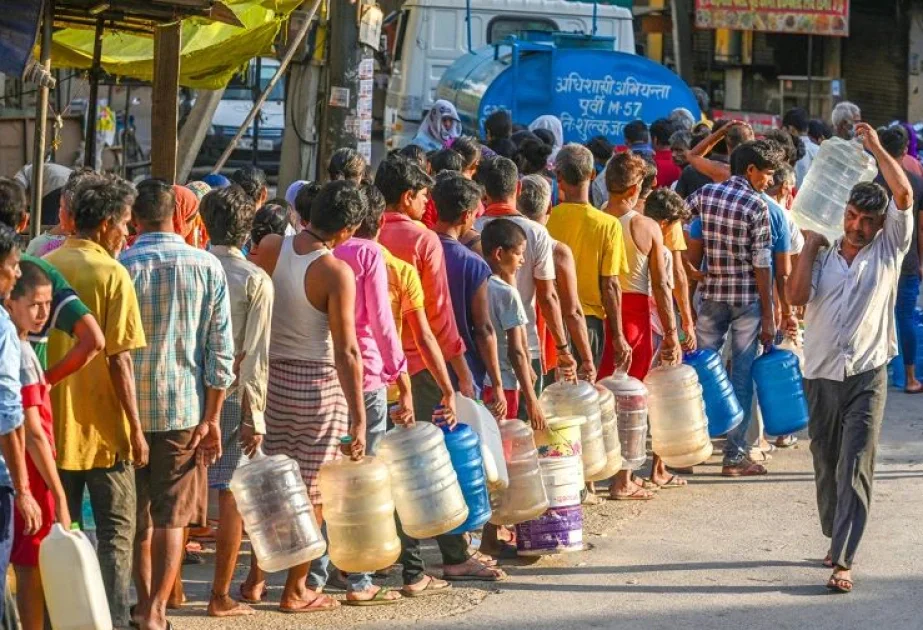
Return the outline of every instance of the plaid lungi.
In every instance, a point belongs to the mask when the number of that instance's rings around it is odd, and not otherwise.
[[[240,443],[240,426],[242,419],[242,409],[240,397],[240,388],[225,399],[220,419],[220,425],[222,440],[222,456],[217,463],[208,469],[209,488],[228,490],[231,479],[237,467],[247,462],[248,458],[243,453]]]

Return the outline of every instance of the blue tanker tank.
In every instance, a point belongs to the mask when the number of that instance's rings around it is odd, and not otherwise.
[[[455,104],[466,132],[483,136],[482,122],[495,110],[509,110],[514,121],[527,124],[543,114],[556,115],[562,122],[565,142],[584,142],[601,134],[617,145],[623,143],[623,128],[628,123],[639,118],[649,124],[659,118],[667,117],[675,108],[686,108],[698,119],[700,112],[695,96],[681,78],[662,65],[640,56],[615,51],[615,38],[568,33],[529,32],[477,50],[458,59],[445,71],[437,88],[437,97]]]

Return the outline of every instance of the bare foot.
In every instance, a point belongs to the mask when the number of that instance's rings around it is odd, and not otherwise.
[[[923,383],[915,379],[914,380],[908,381],[905,386],[905,393],[920,393],[923,389]]]
[[[259,603],[266,597],[266,586],[265,581],[251,583],[245,582],[240,585],[240,592],[241,600],[249,604]]]
[[[256,611],[245,603],[237,602],[227,593],[220,595],[212,592],[210,600],[207,609],[207,615],[214,617],[229,617],[253,615]]]

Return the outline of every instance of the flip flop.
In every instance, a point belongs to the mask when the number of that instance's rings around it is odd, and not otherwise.
[[[288,614],[295,614],[310,613],[330,611],[340,607],[339,601],[327,595],[320,594],[310,602],[296,608],[292,608],[280,606],[278,611]],[[319,601],[326,601],[321,605],[316,605]]]
[[[667,481],[664,484],[660,484],[659,487],[663,489],[670,489],[685,488],[689,485],[686,483],[680,483],[680,481],[685,481],[682,478],[675,474],[671,474]]]
[[[780,436],[776,439],[775,444],[776,448],[785,449],[790,448],[796,445],[798,441],[797,437],[793,435],[787,435],[785,436]]]
[[[498,569],[499,575],[493,571],[497,567],[491,567],[476,560],[478,567],[475,574],[452,575],[446,575],[443,570],[443,580],[451,582],[497,582],[506,580],[508,576],[502,570]],[[489,574],[484,575],[485,571]]]
[[[827,589],[834,593],[841,594],[846,594],[851,593],[853,586],[853,582],[851,579],[843,578],[836,578],[835,576],[831,576],[826,585]]]
[[[452,584],[438,585],[437,580],[431,576],[425,576],[429,580],[427,584],[423,589],[415,591],[409,590],[406,586],[399,591],[405,598],[414,598],[425,597],[444,594],[446,592],[452,589]]]
[[[348,598],[344,601],[344,605],[351,606],[363,607],[387,605],[397,604],[403,599],[403,595],[396,598],[388,599],[387,596],[391,591],[391,589],[381,586],[371,599],[367,600],[352,600]]]
[[[649,501],[656,497],[652,494],[642,494],[647,489],[643,488],[639,488],[628,494],[618,494],[610,495],[610,500],[621,501]]]
[[[660,486],[650,480],[650,479],[638,476],[632,475],[632,481],[637,485],[641,487],[642,489],[655,492],[660,489]]]

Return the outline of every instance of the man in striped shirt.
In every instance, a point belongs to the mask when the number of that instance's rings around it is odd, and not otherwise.
[[[140,237],[120,258],[135,285],[148,345],[134,353],[139,416],[150,447],[150,465],[137,470],[138,517],[135,550],[135,578],[139,599],[134,619],[150,630],[167,629],[166,604],[181,566],[184,527],[206,524],[207,498],[205,466],[215,463],[221,454],[220,417],[226,391],[234,382],[234,352],[226,274],[220,262],[213,255],[189,246],[172,229],[175,199],[172,187],[158,180],[148,180],[138,185],[138,196],[133,208],[133,220]]]

